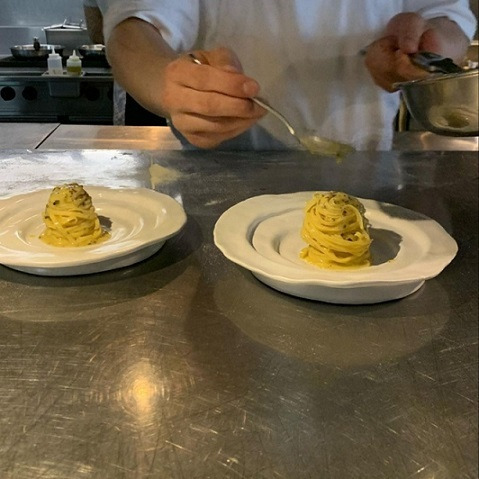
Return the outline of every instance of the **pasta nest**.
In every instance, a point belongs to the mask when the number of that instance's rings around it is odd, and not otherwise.
[[[51,193],[44,211],[43,218],[46,228],[40,236],[41,240],[50,245],[64,247],[74,247],[91,245],[103,241],[109,237],[109,233],[102,229],[98,216],[93,205],[92,199],[82,186],[77,183],[72,183],[55,187]]]
[[[370,246],[372,241],[369,234],[369,223],[365,215],[364,205],[357,199],[342,192],[332,192],[324,193],[315,193],[312,198],[305,206],[305,214],[300,236],[309,245],[300,251],[300,257],[307,261],[320,267],[334,269],[366,267],[371,264]]]

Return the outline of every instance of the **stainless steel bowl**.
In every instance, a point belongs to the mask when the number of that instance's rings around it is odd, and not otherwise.
[[[83,45],[79,47],[78,48],[78,52],[84,57],[105,57],[105,46],[102,44],[92,44],[90,45]]]
[[[54,48],[56,53],[57,53],[61,56],[65,47],[61,45],[41,44],[37,49],[33,44],[29,45],[17,45],[10,48],[12,54],[15,58],[22,59],[40,59],[47,58]]]
[[[413,118],[427,130],[440,135],[453,136],[479,136],[478,120],[479,110],[478,100],[479,82],[479,71],[475,69],[453,74],[434,74],[424,79],[396,84],[402,94],[407,107]]]

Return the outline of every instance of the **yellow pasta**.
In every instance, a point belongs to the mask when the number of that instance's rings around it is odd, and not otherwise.
[[[301,236],[308,245],[300,251],[300,257],[306,261],[323,268],[336,269],[358,268],[371,265],[370,251],[371,239],[368,232],[369,223],[364,214],[365,210],[361,202],[355,198],[341,192],[330,192],[326,193],[315,193],[310,201],[305,205],[305,215],[301,232]]]
[[[54,188],[51,193],[43,215],[44,222],[46,227],[40,236],[41,240],[50,245],[61,247],[77,247],[91,245],[106,240],[111,235],[102,229],[91,198],[81,185],[75,183],[71,183],[60,186]]]

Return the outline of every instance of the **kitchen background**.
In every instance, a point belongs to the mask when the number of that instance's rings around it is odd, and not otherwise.
[[[74,48],[81,54],[79,46],[92,43],[84,26],[83,0],[0,0],[0,122],[25,122],[75,124],[111,124],[113,120],[113,95],[114,86],[111,71],[104,55],[82,56],[82,74],[78,78],[65,76],[50,78],[45,75],[46,59],[37,59],[20,49],[13,58],[10,48],[16,45],[33,45],[33,38],[37,37],[41,44],[50,43],[63,45],[63,66]],[[60,27],[66,23],[69,28],[45,29],[54,25]]]
[[[21,44],[27,44],[33,42],[33,37],[38,37],[41,43],[46,43],[46,38],[43,28],[52,25],[60,25],[66,20],[70,23],[79,23],[84,20],[83,9],[83,0],[0,0],[0,56],[11,55],[10,47]]]
[[[84,0],[1,0],[0,13],[0,55],[10,55],[10,47],[14,45],[30,43],[34,37],[38,37],[41,42],[46,42],[45,34],[42,29],[43,27],[61,24],[66,20],[70,23],[78,23],[84,18],[82,4]],[[478,17],[478,0],[470,0],[471,7]]]
[[[0,122],[48,122],[90,124],[165,125],[164,119],[155,116],[143,109],[131,98],[127,96],[124,118],[120,120],[113,114],[114,81],[105,58],[84,57],[82,61],[84,74],[79,82],[69,82],[68,78],[50,80],[42,75],[46,67],[44,59],[41,65],[33,64],[32,59],[20,60],[12,57],[10,48],[16,45],[32,45],[35,37],[42,43],[51,43],[64,45],[63,55],[64,59],[71,54],[73,49],[85,44],[91,44],[84,20],[83,0],[0,0]],[[399,131],[422,129],[410,115],[403,103],[397,117],[395,128]],[[471,46],[467,56],[470,65],[477,64],[477,32],[475,44]],[[470,6],[478,17],[478,0],[470,0]],[[58,28],[66,24],[68,29]],[[46,29],[55,25],[57,29]]]

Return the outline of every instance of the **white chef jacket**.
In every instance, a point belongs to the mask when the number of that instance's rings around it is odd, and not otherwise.
[[[468,0],[131,0],[115,0],[111,6],[104,21],[105,35],[107,39],[113,27],[128,17],[137,17],[154,25],[173,49],[179,53],[199,48],[210,49],[220,46],[228,47],[238,55],[245,73],[259,82],[261,88],[260,95],[284,114],[299,131],[311,130],[322,136],[350,143],[359,150],[376,149],[390,149],[393,135],[393,121],[399,106],[399,95],[388,93],[374,84],[360,54],[361,49],[380,36],[388,21],[399,12],[415,11],[426,18],[446,16],[457,23],[469,38],[473,37],[477,21],[469,7]],[[267,115],[246,134],[222,146],[234,148],[262,149],[295,147],[296,143],[282,124],[271,115]]]

